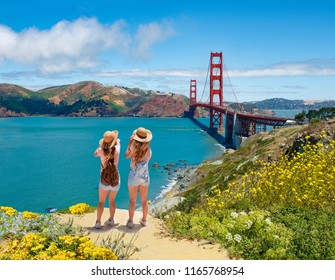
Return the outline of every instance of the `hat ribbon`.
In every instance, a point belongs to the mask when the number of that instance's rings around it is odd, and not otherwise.
[[[139,135],[137,131],[136,134],[139,138],[143,139],[147,138],[147,135],[143,136]]]

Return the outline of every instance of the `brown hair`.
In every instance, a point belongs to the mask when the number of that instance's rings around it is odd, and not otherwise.
[[[102,149],[105,156],[106,156],[104,164],[104,166],[107,166],[110,162],[113,167],[114,165],[114,160],[115,148],[116,150],[115,145],[112,147],[110,147],[110,143],[107,143],[103,142],[101,146]],[[114,181],[115,178],[115,181],[118,177],[118,172],[116,167],[113,171],[111,175],[112,180]]]
[[[148,151],[150,144],[149,142],[139,142],[135,140],[133,143],[134,148],[133,157],[133,161],[135,164],[141,161],[144,157]]]

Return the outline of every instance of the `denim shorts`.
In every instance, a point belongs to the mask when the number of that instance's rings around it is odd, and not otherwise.
[[[104,190],[111,191],[118,191],[120,188],[121,181],[120,174],[119,175],[119,184],[115,186],[107,186],[101,183],[101,181],[99,181],[99,188]]]

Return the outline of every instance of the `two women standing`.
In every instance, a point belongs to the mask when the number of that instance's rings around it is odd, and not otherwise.
[[[126,158],[131,158],[130,167],[130,171],[128,177],[128,188],[130,197],[129,210],[129,217],[126,226],[129,228],[133,228],[134,224],[133,220],[134,216],[137,194],[139,191],[142,208],[142,216],[140,223],[143,227],[147,226],[147,219],[148,209],[147,196],[150,180],[148,167],[148,163],[151,157],[152,153],[150,146],[152,135],[151,131],[142,127],[140,127],[134,131],[131,137],[125,154]],[[107,131],[99,142],[99,146],[93,156],[100,157],[101,165],[101,175],[104,168],[109,164],[114,164],[115,170],[117,171],[111,171],[111,177],[116,176],[120,178],[118,168],[118,164],[120,152],[120,142],[117,131]],[[101,217],[104,209],[104,205],[107,195],[109,196],[109,203],[110,217],[105,223],[110,225],[114,225],[114,217],[116,208],[115,203],[115,198],[120,186],[120,179],[118,180],[118,185],[112,186],[105,182],[101,176],[99,186],[99,199],[97,211],[97,218],[95,228],[101,228]]]

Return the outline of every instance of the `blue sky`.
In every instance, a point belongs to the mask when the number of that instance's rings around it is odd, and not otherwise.
[[[52,86],[68,84],[90,80],[99,82],[107,86],[115,85],[167,92],[181,93],[189,97],[189,84],[191,79],[197,79],[197,96],[204,102],[209,91],[207,76],[211,52],[222,52],[226,69],[224,73],[224,101],[253,101],[275,98],[314,100],[335,100],[335,1],[266,0],[247,1],[237,0],[176,1],[114,0],[91,0],[25,1],[13,0],[1,2],[0,25],[0,83],[11,83],[35,90]]]

